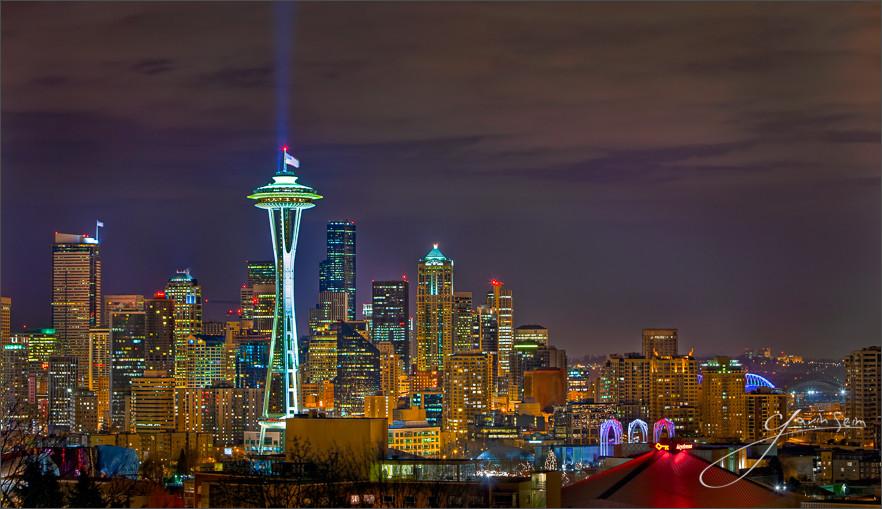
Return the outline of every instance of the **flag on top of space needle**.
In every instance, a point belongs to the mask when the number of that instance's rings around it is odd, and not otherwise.
[[[295,168],[299,168],[299,161],[294,156],[290,154],[285,149],[284,156],[284,160],[285,164],[291,166]]]

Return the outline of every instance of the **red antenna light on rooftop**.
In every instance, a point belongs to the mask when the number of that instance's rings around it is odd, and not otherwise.
[[[490,282],[493,287],[503,286],[503,282],[499,280],[495,279],[491,279]]]
[[[286,144],[282,146],[282,150],[287,153],[288,147]]]

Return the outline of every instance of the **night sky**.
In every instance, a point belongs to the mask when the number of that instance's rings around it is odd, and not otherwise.
[[[300,179],[327,197],[304,215],[297,262],[299,320],[315,302],[327,220],[351,218],[358,223],[358,307],[369,299],[370,280],[415,276],[417,260],[436,242],[456,263],[455,287],[483,294],[493,276],[514,289],[516,324],[539,323],[549,327],[553,343],[575,355],[639,350],[642,326],[679,326],[682,351],[696,345],[696,354],[733,353],[763,345],[813,356],[837,357],[854,348],[880,342],[880,17],[879,3],[674,4],[420,3],[287,4],[179,3],[2,3],[2,293],[13,297],[13,327],[49,325],[52,232],[90,233],[101,218],[105,293],[153,293],[179,268],[190,267],[210,301],[237,300],[246,260],[271,257],[267,217],[244,196],[269,180],[283,138],[301,160]],[[219,318],[227,303],[209,307],[209,318]]]

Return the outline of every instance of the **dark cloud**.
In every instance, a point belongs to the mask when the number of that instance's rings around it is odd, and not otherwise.
[[[168,72],[174,69],[173,60],[160,58],[149,58],[147,59],[142,59],[132,64],[131,69],[136,72],[147,75],[154,75]]]
[[[504,278],[515,290],[517,323],[546,323],[557,343],[576,353],[637,349],[639,328],[652,323],[676,323],[699,353],[730,352],[762,344],[830,356],[877,339],[880,333],[879,6],[871,3],[425,3],[299,3],[275,12],[268,4],[214,3],[2,3],[2,291],[15,297],[15,322],[46,323],[48,312],[50,232],[79,231],[99,217],[107,223],[105,254],[107,292],[150,292],[177,268],[191,265],[213,299],[235,300],[245,260],[269,255],[264,222],[243,195],[264,182],[276,159],[276,117],[289,119],[285,136],[303,163],[301,178],[327,197],[304,218],[297,297],[304,309],[314,301],[324,222],[339,216],[359,220],[359,301],[367,298],[370,280],[414,273],[416,259],[436,240],[457,260],[457,286],[482,293],[489,276]],[[291,39],[290,58],[277,62],[273,41]],[[287,97],[288,111],[277,112],[277,96]],[[278,95],[276,83],[291,83]]]
[[[204,74],[199,77],[198,83],[202,85],[235,88],[266,88],[272,81],[273,69],[269,67],[247,67],[245,68],[233,68],[223,69],[213,72]]]

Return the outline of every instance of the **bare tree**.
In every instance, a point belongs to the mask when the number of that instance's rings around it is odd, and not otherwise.
[[[29,463],[36,461],[38,456],[44,449],[62,445],[64,441],[62,437],[48,436],[48,429],[43,419],[39,416],[36,406],[29,403],[27,399],[11,392],[0,396],[0,477],[3,481],[0,485],[0,507],[19,507],[21,503],[18,494],[23,486],[23,475]]]

